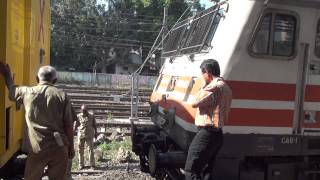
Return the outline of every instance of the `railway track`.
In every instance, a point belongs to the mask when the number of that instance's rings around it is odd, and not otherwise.
[[[99,168],[94,170],[88,169],[83,170],[79,171],[72,171],[72,175],[73,179],[86,180],[93,179],[97,180],[98,179],[111,180],[115,179],[124,180],[130,179],[141,180],[154,180],[154,178],[150,177],[150,175],[141,172],[140,170],[139,163],[136,162],[132,163],[124,163],[120,164],[120,163],[109,162],[109,163],[102,164]]]
[[[73,86],[67,85],[60,85],[62,84],[58,85],[60,89],[63,89],[66,93],[74,92],[90,94],[103,94],[116,95],[114,94],[123,95],[130,95],[131,93],[131,89],[127,88],[107,88],[93,87],[83,86],[79,86],[71,85]],[[152,93],[152,89],[139,89],[139,96],[143,96],[145,95],[147,96],[151,94]]]
[[[113,89],[99,88],[75,86],[61,86],[60,84],[59,88],[66,91],[75,109],[76,113],[79,113],[82,104],[86,104],[89,108],[89,110],[94,112],[96,119],[98,133],[108,136],[112,135],[116,130],[123,136],[131,136],[131,123],[129,119],[131,112],[131,98],[129,89]],[[74,170],[72,172],[72,179],[114,179],[118,177],[117,179],[137,179],[149,180],[153,179],[148,175],[139,171],[139,163],[122,163],[109,161],[105,162],[102,161],[98,163],[98,169],[94,169]],[[150,119],[149,114],[149,110],[150,106],[148,102],[152,91],[150,90],[141,90],[139,93],[138,114],[139,120],[133,123],[143,126],[152,126],[153,124]]]
[[[105,120],[100,120],[98,119],[96,123],[97,123],[98,126],[102,126],[106,128],[111,127],[130,127],[131,125],[131,123],[129,119],[119,119]],[[142,119],[142,118],[137,121],[134,122],[134,124],[141,126],[150,126],[155,124],[148,118]]]
[[[94,87],[80,86],[58,85],[58,88],[61,89],[67,93],[75,109],[76,113],[79,113],[81,105],[84,104],[88,106],[90,111],[94,112],[97,122],[98,127],[129,127],[130,123],[129,118],[131,114],[131,100],[130,89],[118,89],[104,88]],[[138,112],[139,122],[143,124],[148,125],[152,124],[148,115],[150,106],[148,102],[151,94],[153,90],[147,89],[141,89],[139,92],[138,108]]]
[[[130,102],[131,100],[131,96],[115,95],[108,95],[110,96],[101,95],[79,94],[69,93],[68,95],[73,99],[81,100],[85,100],[85,98],[90,98],[92,100],[102,100],[106,101],[123,102]],[[148,102],[149,100],[149,96],[141,96],[143,97],[139,97],[139,102]]]

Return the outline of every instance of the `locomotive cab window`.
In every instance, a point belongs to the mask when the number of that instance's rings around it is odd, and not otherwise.
[[[269,11],[261,17],[253,37],[250,43],[249,51],[252,56],[265,57],[276,57],[279,59],[291,59],[295,56],[296,52],[297,28],[297,17],[295,14],[278,11]]]

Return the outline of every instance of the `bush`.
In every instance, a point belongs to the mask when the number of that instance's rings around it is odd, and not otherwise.
[[[132,147],[132,143],[130,137],[125,137],[122,141],[118,141],[114,140],[109,143],[102,143],[97,147],[103,151],[103,154],[107,155],[107,158],[113,161],[115,161],[118,150],[119,150],[121,146],[122,148],[123,149],[131,152]],[[139,158],[133,154],[133,159],[136,160]]]

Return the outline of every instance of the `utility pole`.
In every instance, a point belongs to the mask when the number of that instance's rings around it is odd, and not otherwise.
[[[164,49],[165,38],[168,32],[167,18],[168,16],[168,8],[166,7],[164,7],[163,22],[162,27],[163,27],[162,31],[163,29],[162,34],[162,54]],[[164,61],[162,57],[161,59],[161,63],[160,61],[159,67],[161,67],[162,66]],[[167,37],[168,39],[168,36]]]
[[[166,7],[164,7],[163,22],[162,26],[163,26],[162,42],[162,48],[164,45],[164,43],[163,43],[165,36],[166,35],[168,31],[167,22],[168,12],[168,8]]]

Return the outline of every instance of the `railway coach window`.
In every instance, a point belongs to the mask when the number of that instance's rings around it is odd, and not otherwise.
[[[297,33],[297,18],[292,14],[286,14],[282,12],[276,11],[274,12],[269,12],[264,14],[264,15],[258,23],[258,27],[251,41],[249,51],[251,55],[261,57],[278,57],[281,59],[288,59],[292,58],[295,54],[296,39]]]

